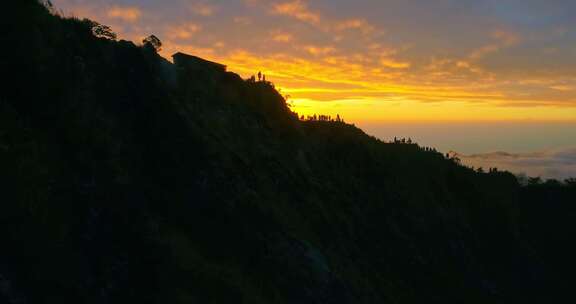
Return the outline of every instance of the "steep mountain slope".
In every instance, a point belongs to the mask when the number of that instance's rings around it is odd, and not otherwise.
[[[412,144],[384,143],[343,122],[299,121],[270,83],[245,81],[233,73],[211,70],[204,73],[174,65],[158,56],[152,48],[94,37],[89,22],[53,16],[34,0],[11,2],[5,19],[8,39],[14,45],[2,51],[2,69],[9,78],[3,84],[0,97],[0,180],[1,189],[0,224],[3,245],[0,254],[0,301],[15,303],[404,303],[440,302],[501,303],[533,299],[558,291],[557,265],[549,267],[556,256],[550,247],[563,245],[549,241],[532,226],[541,210],[530,189],[522,189],[511,174],[501,172],[477,173],[438,153]],[[575,197],[572,187],[548,192],[564,191],[551,200],[565,202]],[[566,214],[562,222],[567,234],[572,213]],[[554,210],[541,221],[551,224],[558,210]],[[521,202],[535,200],[526,209]]]

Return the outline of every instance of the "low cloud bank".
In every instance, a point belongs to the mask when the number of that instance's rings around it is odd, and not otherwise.
[[[482,166],[485,170],[496,167],[501,170],[506,170],[516,174],[525,174],[533,177],[552,178],[562,180],[571,177],[576,177],[576,147],[559,149],[530,153],[517,153],[497,152],[481,154],[463,155],[465,154],[456,154],[461,160],[463,164],[477,168]]]

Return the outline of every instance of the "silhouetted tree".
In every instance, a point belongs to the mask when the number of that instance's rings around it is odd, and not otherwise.
[[[50,13],[54,14],[55,12],[54,6],[50,0],[40,0],[39,3],[43,5]]]
[[[144,39],[143,38],[143,42],[144,46],[150,47],[154,49],[157,52],[161,51],[162,43],[159,38],[154,35],[151,35]]]
[[[529,177],[527,181],[528,185],[537,185],[542,184],[542,180],[541,177]]]
[[[547,179],[544,183],[544,185],[553,187],[557,187],[562,185],[562,183],[556,179]]]
[[[112,30],[109,26],[103,25],[95,21],[87,19],[84,19],[83,22],[88,25],[92,32],[94,36],[111,40],[115,40],[117,39],[117,35]]]
[[[44,6],[49,9],[54,7],[53,6],[53,5],[51,1],[49,0],[40,0],[39,2]]]

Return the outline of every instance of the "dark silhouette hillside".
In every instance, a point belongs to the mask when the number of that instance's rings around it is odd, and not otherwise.
[[[483,173],[464,167],[434,150],[403,141],[385,143],[338,119],[300,120],[269,81],[244,80],[221,65],[181,54],[171,63],[157,55],[155,45],[118,41],[108,27],[86,20],[63,18],[53,14],[35,0],[18,0],[6,5],[3,36],[12,44],[2,49],[1,63],[4,76],[0,93],[0,303],[512,303],[568,296],[575,264],[570,242],[574,232],[576,187],[572,184],[545,183],[523,187],[512,174],[495,170]]]

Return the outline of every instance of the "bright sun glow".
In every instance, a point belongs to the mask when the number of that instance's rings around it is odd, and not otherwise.
[[[156,34],[164,43],[162,55],[167,58],[179,51],[226,64],[229,70],[247,78],[262,71],[290,101],[295,111],[304,115],[320,114],[339,115],[351,122],[404,121],[576,121],[576,38],[562,18],[551,18],[549,24],[538,23],[530,24],[520,23],[512,11],[509,15],[488,14],[498,11],[482,1],[472,4],[457,15],[433,15],[441,8],[451,10],[451,3],[422,3],[422,9],[417,11],[402,1],[377,1],[359,0],[361,4],[350,6],[325,0],[307,1],[279,0],[275,1],[235,0],[188,5],[178,2],[171,5],[125,1],[121,6],[102,1],[54,0],[55,4],[71,14],[93,18],[112,27],[122,38],[139,41],[148,34]],[[547,14],[560,17],[566,15],[563,10],[551,7]],[[399,18],[398,12],[414,15],[410,18]]]

